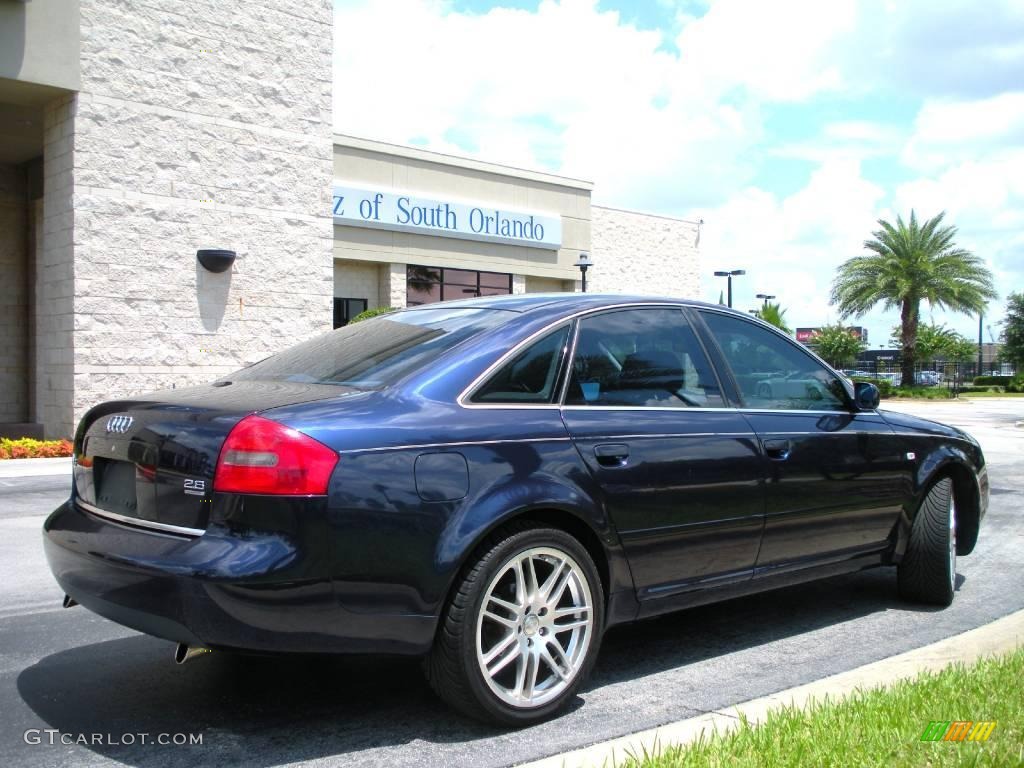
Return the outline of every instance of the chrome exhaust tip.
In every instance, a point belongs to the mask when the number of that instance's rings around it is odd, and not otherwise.
[[[71,598],[70,595],[65,594],[62,605],[63,605],[63,608],[70,608],[78,605],[78,602]]]
[[[211,649],[197,646],[190,646],[184,643],[179,643],[176,647],[174,654],[174,660],[177,665],[181,665],[198,657],[212,652]]]

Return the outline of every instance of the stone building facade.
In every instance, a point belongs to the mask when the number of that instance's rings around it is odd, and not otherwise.
[[[83,411],[99,400],[210,379],[329,327],[333,280],[331,216],[332,140],[331,88],[332,6],[329,0],[254,0],[244,3],[180,0],[141,4],[125,0],[81,0],[79,10],[79,81],[63,89],[25,79],[22,72],[0,72],[0,109],[11,95],[2,78],[25,90],[40,89],[38,151],[44,171],[40,224],[27,209],[21,230],[41,229],[42,239],[23,259],[34,267],[35,354],[20,353],[22,378],[32,383],[33,405],[5,394],[0,420],[41,424],[46,435],[68,435]],[[210,274],[196,263],[197,248],[232,248],[238,255],[232,271]],[[24,179],[26,157],[0,158],[0,185],[7,166]],[[3,311],[30,303],[25,290],[20,297],[6,298]],[[4,376],[16,375],[18,367],[3,361]],[[23,14],[10,28],[33,22]]]
[[[593,258],[588,290],[696,297],[700,293],[696,223],[593,206],[590,182],[335,134],[345,117],[332,115],[332,3],[328,0],[172,0],[143,4],[125,0],[0,2],[0,190],[0,434],[68,437],[85,410],[101,401],[212,380],[376,307],[396,307],[474,295],[580,290],[577,259],[586,252]],[[237,255],[229,271],[213,273],[197,261],[198,249],[227,248]],[[341,197],[362,197],[348,213]],[[393,220],[388,223],[380,208],[390,205]]]

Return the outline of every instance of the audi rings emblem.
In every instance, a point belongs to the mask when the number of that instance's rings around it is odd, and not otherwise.
[[[126,415],[116,415],[111,417],[107,420],[105,429],[107,433],[117,433],[119,434],[127,432],[133,422],[133,417]]]

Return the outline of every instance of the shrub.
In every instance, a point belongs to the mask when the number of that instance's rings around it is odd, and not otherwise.
[[[879,391],[880,397],[887,398],[892,396],[895,388],[892,382],[887,379],[874,379],[870,377],[853,377],[853,382],[865,382],[875,384]]]
[[[975,377],[973,383],[977,386],[1007,386],[1014,382],[1013,377],[1006,375],[984,375]]]
[[[950,391],[944,387],[915,387],[913,388],[896,388],[892,394],[896,397],[918,399],[949,399],[953,396]]]
[[[379,308],[369,309],[358,314],[350,320],[349,324],[356,323],[377,316],[397,311],[398,308],[394,307],[377,307]]]
[[[7,459],[34,458],[50,458],[71,456],[73,451],[72,443],[67,439],[51,440],[37,440],[30,438],[11,439],[7,438],[0,438],[0,460]]]

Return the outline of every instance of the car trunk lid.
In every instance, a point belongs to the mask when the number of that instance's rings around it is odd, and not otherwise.
[[[90,511],[127,523],[175,533],[198,535],[207,527],[213,496],[213,481],[219,452],[229,432],[244,416],[284,405],[357,395],[359,391],[340,386],[286,382],[245,381],[232,383],[220,382],[210,385],[160,392],[153,395],[105,403],[91,410],[83,419],[76,434],[74,476],[77,501]]]

